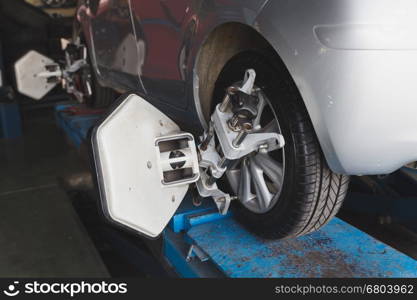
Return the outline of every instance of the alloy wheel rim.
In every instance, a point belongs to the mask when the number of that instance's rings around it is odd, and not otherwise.
[[[238,200],[243,206],[252,212],[260,214],[266,213],[272,209],[278,201],[282,191],[284,179],[285,167],[285,153],[284,148],[272,150],[264,149],[252,153],[235,162],[231,169],[227,171],[226,175],[230,185]],[[263,91],[258,88],[257,92],[264,105],[260,104],[258,116],[254,123],[255,132],[274,132],[282,134],[280,125],[278,119],[270,101]]]

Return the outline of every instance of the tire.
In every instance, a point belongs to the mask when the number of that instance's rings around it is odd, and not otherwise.
[[[94,108],[105,108],[109,106],[117,99],[118,95],[114,90],[103,86],[98,81],[96,73],[92,65],[90,57],[90,50],[87,46],[88,50],[87,59],[88,64],[83,71],[81,75],[81,88],[86,95],[86,82],[89,81],[91,88],[92,92],[91,96],[84,97],[84,100],[87,105]],[[72,39],[75,40],[79,38],[82,43],[85,43],[85,39],[84,34],[79,24],[75,21],[73,28],[73,32]]]
[[[336,214],[340,208],[347,192],[349,180],[348,176],[333,173],[329,168],[323,155],[306,108],[296,86],[282,61],[254,51],[247,51],[237,55],[228,62],[221,72],[216,83],[214,93],[214,104],[223,98],[226,88],[242,80],[244,72],[248,69],[253,69],[257,72],[256,86],[261,88],[268,98],[279,124],[280,130],[286,140],[286,145],[283,150],[283,160],[285,164],[283,179],[280,192],[274,205],[267,212],[259,213],[250,210],[238,200],[232,202],[232,208],[236,219],[252,232],[264,238],[275,239],[301,236],[319,229],[331,220]]]
[[[90,67],[92,86],[92,96],[87,98],[86,103],[88,105],[91,107],[98,108],[105,108],[109,106],[117,99],[117,95],[115,91],[109,88],[101,86],[96,77],[96,76],[95,72],[92,67]]]

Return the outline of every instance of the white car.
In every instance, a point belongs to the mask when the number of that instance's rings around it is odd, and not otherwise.
[[[76,74],[83,79],[77,90],[78,99],[103,107],[116,99],[115,93],[135,93],[141,96],[125,96],[95,136],[96,157],[105,156],[98,163],[104,207],[110,219],[150,236],[158,236],[179,204],[161,195],[151,204],[145,198],[161,187],[145,175],[147,171],[133,169],[173,164],[173,170],[191,167],[189,183],[196,180],[200,195],[213,197],[220,210],[227,210],[230,199],[235,217],[251,230],[267,238],[295,237],[319,229],[337,213],[346,195],[350,175],[387,174],[417,159],[417,18],[417,2],[413,0],[232,0],[159,0],[81,0],[78,7],[73,46],[75,50],[87,46],[89,67]],[[130,151],[144,151],[139,147],[149,142],[141,136],[133,139],[134,126],[157,126],[139,111],[145,107],[144,99],[194,135],[199,170],[193,169],[193,155],[183,152],[154,153],[155,157],[142,164],[132,154],[106,148],[112,139]],[[130,101],[139,101],[126,119],[130,122],[104,138],[106,123],[118,118],[116,113]],[[170,123],[171,130],[164,133],[176,133],[179,129]],[[129,188],[133,191],[136,185],[138,191],[130,198]],[[149,108],[149,114],[158,118],[159,114]],[[117,165],[125,164],[125,169],[116,171]]]

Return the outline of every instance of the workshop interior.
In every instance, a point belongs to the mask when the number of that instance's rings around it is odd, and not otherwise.
[[[417,278],[417,120],[416,116],[417,40],[416,1],[298,0],[0,0],[0,277],[11,278]]]

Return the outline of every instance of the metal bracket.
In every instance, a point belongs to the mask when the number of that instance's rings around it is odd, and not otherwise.
[[[215,143],[214,139],[211,139],[207,146],[205,150],[201,147],[199,147],[201,159],[199,164],[201,168],[211,169],[211,175],[217,178],[221,178],[223,176],[227,169],[226,167],[222,167],[220,163],[221,162],[221,158],[219,154],[216,150],[215,147]]]
[[[155,147],[157,155],[157,163],[159,170],[161,181],[163,187],[170,187],[180,185],[186,185],[194,182],[199,179],[199,166],[196,147],[195,145],[194,138],[190,133],[180,133],[172,135],[159,137],[155,139]],[[151,164],[148,168],[152,167]]]
[[[261,147],[266,148],[270,151],[284,147],[285,143],[284,137],[281,134],[273,132],[256,132],[258,126],[260,115],[256,116],[254,123],[256,127],[255,130],[242,130],[238,132],[229,127],[228,121],[233,118],[234,114],[229,107],[230,97],[226,96],[222,104],[218,104],[211,118],[212,122],[225,158],[231,160],[239,159],[247,155],[252,152],[257,150]],[[248,95],[252,95],[254,91],[254,85],[256,77],[256,72],[252,69],[248,69],[245,74],[242,86],[237,89]],[[265,101],[261,92],[258,92],[259,103],[258,106],[261,112],[265,104]],[[229,89],[228,93],[233,91]]]
[[[251,94],[254,87],[256,77],[256,73],[255,70],[251,69],[247,69],[249,70],[246,70],[242,87],[239,88],[239,90],[249,95]]]
[[[201,169],[200,174],[200,179],[197,183],[197,187],[199,194],[203,197],[212,197],[214,200],[221,214],[226,214],[230,206],[231,199],[230,195],[220,190],[215,182],[224,175],[230,163],[243,157],[255,151],[270,151],[284,147],[285,143],[284,137],[280,134],[275,132],[264,132],[260,131],[260,116],[255,114],[254,120],[248,119],[247,128],[241,127],[237,131],[234,126],[230,126],[230,121],[236,116],[237,112],[231,109],[231,96],[238,92],[249,95],[253,98],[253,93],[258,93],[258,111],[262,111],[265,105],[265,100],[260,90],[254,88],[256,73],[253,69],[249,69],[245,73],[244,79],[241,87],[229,87],[225,96],[222,102],[216,106],[215,111],[211,117],[209,129],[202,137],[202,142],[199,147],[200,160],[199,164]],[[222,152],[222,157],[215,145],[214,133],[217,135]],[[240,118],[239,114],[236,118]]]
[[[48,68],[44,71],[36,74],[37,77],[48,78],[54,77],[58,77],[62,79],[66,79],[71,73],[75,73],[76,72],[86,65],[87,65],[86,61],[84,59],[80,59],[68,66],[63,69],[57,64],[53,64],[54,68],[54,70],[48,70]]]
[[[230,195],[221,191],[218,187],[216,183],[215,183],[210,186],[206,184],[208,177],[206,173],[202,170],[200,173],[200,179],[196,185],[200,196],[204,197],[212,197],[220,213],[223,215],[227,214],[232,199]]]
[[[280,134],[272,132],[273,133],[249,133],[238,147],[235,147],[233,141],[238,137],[239,133],[231,130],[227,124],[227,122],[233,115],[233,113],[220,111],[220,103],[216,108],[215,112],[212,116],[212,119],[217,136],[225,157],[230,160],[235,160],[243,157],[254,151],[258,150],[261,145],[267,145],[269,149],[278,149],[284,147],[285,143],[284,137]]]
[[[199,246],[195,245],[191,245],[187,253],[186,260],[187,262],[191,262],[191,261],[193,257],[197,257],[201,262],[204,262],[209,260],[209,257]]]

